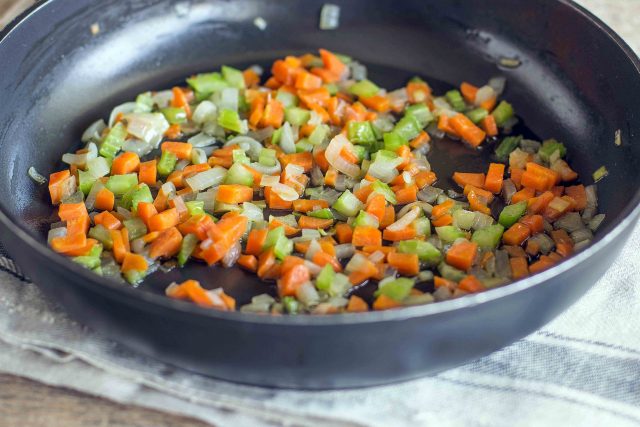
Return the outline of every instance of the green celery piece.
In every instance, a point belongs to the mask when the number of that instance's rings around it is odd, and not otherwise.
[[[399,242],[398,247],[398,251],[401,253],[417,254],[421,262],[427,262],[432,265],[438,264],[442,258],[441,252],[432,244],[430,242],[417,240],[408,240]]]
[[[103,248],[101,244],[96,244],[98,245],[94,245],[88,254],[83,256],[79,256],[72,258],[73,261],[78,263],[89,269],[93,269],[99,267],[101,264],[100,256],[102,252]]]
[[[334,83],[328,83],[323,86],[330,92],[328,93],[332,96],[334,96],[338,93],[339,89],[338,85]]]
[[[271,137],[271,143],[275,145],[278,145],[282,134],[283,128],[282,126],[274,131]]]
[[[310,118],[310,111],[299,107],[290,107],[285,110],[285,120],[292,125],[302,126],[308,122]]]
[[[377,217],[363,210],[361,210],[358,215],[355,219],[352,224],[353,227],[362,226],[366,226],[375,228],[379,228],[379,221]]]
[[[429,219],[425,217],[421,217],[413,220],[413,226],[418,236],[424,236],[429,237],[431,234],[431,224]]]
[[[276,245],[276,244],[280,239],[282,237],[286,237],[285,234],[284,227],[280,226],[271,230],[269,230],[266,237],[262,247],[262,251],[264,251]]]
[[[137,217],[136,217],[123,221],[123,226],[127,229],[130,241],[143,236],[147,233],[147,228],[143,220]]]
[[[448,91],[445,95],[447,100],[454,110],[459,112],[464,110],[466,106],[463,98],[461,92],[456,89]]]
[[[452,213],[453,219],[453,225],[459,228],[466,230],[470,230],[472,227],[476,217],[476,215],[474,212],[463,209],[457,209]]]
[[[238,111],[242,113],[247,113],[249,112],[251,107],[249,103],[247,101],[246,97],[241,93],[238,98]]]
[[[359,145],[354,145],[353,147],[353,151],[356,156],[360,162],[366,159],[369,152],[368,151],[366,147]]]
[[[477,108],[475,109],[470,111],[466,113],[467,117],[475,124],[477,124],[481,122],[484,118],[488,116],[489,112],[486,110],[482,108]]]
[[[182,240],[180,249],[178,255],[178,263],[180,266],[184,266],[191,256],[196,247],[198,240],[197,236],[194,234],[187,234]]]
[[[515,224],[525,213],[528,205],[527,201],[522,201],[515,204],[509,205],[504,207],[499,216],[498,223],[507,228],[508,228]]]
[[[278,100],[283,106],[286,109],[290,107],[294,107],[298,105],[298,97],[294,94],[286,90],[278,89],[276,96],[276,100]]]
[[[376,141],[375,134],[371,125],[369,121],[361,122],[351,121],[348,125],[348,138],[351,142],[358,143],[368,144]]]
[[[511,136],[503,139],[496,149],[495,151],[495,155],[498,160],[502,162],[506,162],[509,158],[510,153],[516,149],[522,140],[522,136]]]
[[[331,288],[331,285],[335,278],[336,274],[331,265],[327,263],[323,268],[318,276],[316,280],[316,287],[320,290],[328,293]]]
[[[85,196],[88,195],[93,185],[96,181],[96,177],[92,175],[89,171],[78,170],[78,185],[79,189],[83,192]]]
[[[306,138],[302,138],[304,139],[300,139],[297,143],[295,143],[296,152],[298,153],[307,152],[311,152],[315,146],[309,142]]]
[[[238,112],[228,109],[222,109],[219,113],[218,120],[218,124],[222,127],[228,130],[238,133],[242,132],[243,128]]]
[[[328,126],[324,124],[320,124],[322,125],[317,125],[309,136],[308,141],[315,146],[315,145],[319,145],[324,142],[328,135],[330,130]]]
[[[189,215],[192,216],[203,214],[205,213],[204,208],[204,201],[192,200],[194,201],[191,201],[185,202]]]
[[[127,135],[127,131],[124,125],[120,121],[112,127],[104,138],[100,146],[99,153],[100,155],[109,159],[113,159],[120,150],[124,142]]]
[[[441,227],[436,227],[435,229],[438,236],[442,241],[446,243],[450,243],[454,242],[457,238],[466,238],[466,233],[456,227],[452,226],[443,226]]]
[[[482,229],[477,230],[473,233],[471,241],[477,243],[481,248],[493,250],[497,248],[501,240],[502,235],[504,231],[504,227],[500,224],[494,224],[489,226]]]
[[[449,265],[442,261],[438,266],[438,270],[441,276],[446,279],[453,281],[458,282],[466,277],[466,273],[456,268]]]
[[[240,149],[236,149],[232,151],[232,159],[233,163],[240,163],[249,164],[250,160],[247,156],[244,150]]]
[[[157,165],[157,171],[160,176],[167,176],[173,172],[177,162],[177,156],[173,153],[169,151],[163,151],[160,159]]]
[[[181,108],[177,107],[167,107],[162,109],[161,108],[161,112],[170,124],[179,124],[183,123],[187,121],[187,115],[185,110]]]
[[[331,265],[326,265],[321,272],[316,281],[316,287],[321,291],[326,292],[330,297],[343,296],[351,287],[351,283],[346,275],[339,273],[335,273]]]
[[[286,296],[282,298],[282,302],[285,312],[291,315],[295,315],[299,313],[300,308],[300,304],[298,300],[291,296]]]
[[[359,97],[367,98],[376,95],[381,89],[374,83],[366,79],[353,84],[348,90],[348,92]]]
[[[103,275],[103,271],[101,266],[100,265],[92,269],[93,272],[98,275],[101,276]]]
[[[202,94],[203,99],[212,93],[217,92],[229,86],[221,74],[217,72],[212,73],[203,73],[187,79],[187,83],[199,94]]]
[[[225,184],[238,184],[248,186],[252,186],[254,182],[254,178],[251,172],[244,167],[242,163],[234,163],[228,171],[225,177]]]
[[[97,240],[101,243],[106,250],[112,250],[113,241],[110,234],[109,230],[101,224],[96,225],[96,226],[89,229],[88,236]]]
[[[132,174],[118,175],[114,175],[110,176],[106,184],[106,187],[117,196],[121,196],[133,188],[138,185],[138,178],[136,173],[130,173]]]
[[[394,300],[399,302],[405,299],[409,294],[414,285],[414,280],[406,278],[399,278],[392,281],[387,282],[383,282],[375,293],[376,298],[377,296],[384,295]]]
[[[395,205],[397,203],[397,199],[393,190],[386,184],[381,181],[377,180],[371,184],[373,192],[375,192],[383,195],[388,202]]]
[[[433,116],[430,110],[426,104],[422,103],[417,103],[406,108],[405,115],[410,115],[414,117],[418,122],[421,128],[425,127],[433,120]]]
[[[151,112],[153,108],[154,103],[151,92],[144,92],[137,96],[135,101],[137,105],[137,110],[140,112]]]
[[[394,128],[394,132],[401,136],[403,138],[408,141],[413,139],[418,136],[422,129],[420,123],[416,117],[412,115],[406,115],[397,122]]]
[[[277,154],[275,150],[271,149],[264,148],[260,151],[259,158],[259,163],[264,166],[268,166],[271,167],[276,165],[277,158]]]
[[[142,202],[153,203],[153,197],[149,188],[147,184],[141,184],[135,191],[131,196],[131,200],[132,212],[136,214],[138,203]]]
[[[549,162],[550,158],[554,152],[559,151],[560,159],[566,155],[566,147],[561,143],[554,139],[550,139],[544,141],[538,152],[538,154],[544,161]]]
[[[408,141],[399,134],[395,132],[387,132],[383,134],[384,145],[384,149],[395,152],[403,145],[409,145]]]
[[[328,208],[320,208],[322,209],[317,209],[313,211],[308,212],[307,215],[312,217],[324,219],[333,219],[334,217],[332,211]]]
[[[277,259],[282,260],[293,252],[294,244],[293,246],[293,241],[286,237],[281,235],[278,239],[273,247],[275,255]]]
[[[133,187],[127,191],[121,198],[118,202],[118,205],[128,210],[131,210],[131,206],[132,200],[133,195],[137,189],[137,187]]]
[[[245,89],[245,84],[244,77],[242,71],[239,70],[232,67],[226,66],[222,66],[221,70],[225,81],[227,82],[229,86],[234,87],[240,89]]]
[[[124,273],[125,278],[129,283],[133,285],[137,284],[143,280],[147,273],[147,271],[129,270]]]
[[[503,100],[498,105],[493,111],[492,114],[496,122],[497,126],[501,127],[511,118],[514,116],[514,111],[512,105],[507,102]]]
[[[341,214],[350,217],[354,216],[362,209],[363,205],[357,197],[350,191],[346,189],[333,204],[332,208]]]

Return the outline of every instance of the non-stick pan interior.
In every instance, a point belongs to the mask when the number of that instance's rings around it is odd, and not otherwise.
[[[638,132],[639,83],[633,67],[612,39],[604,39],[586,20],[563,2],[535,1],[516,3],[506,0],[476,1],[376,1],[352,0],[332,3],[341,5],[340,27],[332,32],[317,29],[322,1],[283,0],[267,2],[257,0],[176,2],[156,0],[132,1],[51,1],[8,32],[0,44],[2,63],[0,117],[0,189],[2,207],[16,222],[44,243],[47,226],[57,218],[50,206],[46,186],[38,186],[26,174],[30,165],[46,175],[61,168],[60,155],[80,145],[79,138],[85,127],[98,117],[107,117],[112,107],[135,97],[141,91],[168,87],[193,73],[215,69],[224,64],[247,66],[255,63],[266,65],[276,57],[313,51],[323,47],[352,56],[369,66],[371,78],[390,88],[398,87],[413,75],[423,76],[440,90],[464,80],[483,85],[492,76],[503,75],[508,78],[506,95],[528,127],[540,138],[555,137],[569,145],[572,163],[589,184],[591,173],[604,164],[611,173],[599,184],[600,210],[608,215],[602,234],[628,212],[638,189],[640,148],[632,142]],[[255,285],[243,271],[216,271],[214,277],[203,265],[151,279],[160,285],[192,274],[207,283],[244,283],[241,292],[251,292]],[[439,158],[452,160],[449,169],[437,171],[444,181],[454,167],[482,168],[466,148],[445,141],[435,148]],[[522,64],[517,68],[500,67],[500,58],[517,58]],[[252,23],[257,16],[266,19],[267,27],[263,32]],[[614,132],[620,128],[623,144],[614,146]],[[101,32],[93,35],[89,27],[98,23]]]

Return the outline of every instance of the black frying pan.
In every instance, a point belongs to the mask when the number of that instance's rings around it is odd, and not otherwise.
[[[186,1],[181,3],[159,0],[53,0],[30,9],[0,34],[0,238],[7,250],[46,294],[62,303],[74,317],[134,349],[191,370],[234,381],[280,387],[324,388],[372,385],[411,378],[456,366],[495,350],[539,328],[576,300],[599,278],[618,253],[640,213],[638,185],[640,181],[640,145],[636,139],[640,129],[640,79],[638,59],[622,41],[597,19],[569,1],[533,0],[440,1],[436,0],[331,0],[341,6],[341,25],[337,31],[318,31],[318,17],[323,1],[305,0]],[[45,230],[56,217],[48,202],[47,190],[30,180],[26,171],[31,165],[46,175],[60,168],[60,155],[78,146],[81,131],[97,117],[105,117],[113,106],[144,90],[167,87],[190,74],[227,65],[267,64],[278,56],[314,51],[320,46],[354,56],[371,67],[371,78],[393,89],[415,73],[450,86],[464,80],[480,83],[499,73],[509,77],[506,95],[530,129],[541,138],[555,137],[569,144],[573,164],[585,178],[604,163],[611,173],[598,185],[600,208],[608,217],[592,246],[549,270],[501,288],[447,302],[383,312],[329,316],[263,316],[213,311],[160,296],[161,290],[169,282],[193,275],[209,287],[221,286],[240,297],[258,286],[252,277],[238,270],[209,269],[199,265],[153,277],[138,290],[100,278],[45,247]],[[446,142],[436,143],[438,156],[454,158],[473,169],[474,155]],[[521,67],[501,70],[496,64],[501,56],[520,58]],[[269,23],[264,33],[251,23],[259,15]],[[622,146],[614,146],[614,131],[621,129]],[[102,31],[93,37],[89,26],[98,22]]]

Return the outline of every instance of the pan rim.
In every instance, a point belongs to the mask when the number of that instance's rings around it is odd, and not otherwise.
[[[199,320],[215,320],[278,326],[282,327],[346,325],[399,321],[432,316],[472,307],[509,296],[539,285],[585,262],[605,249],[616,239],[632,226],[640,215],[640,190],[639,188],[622,211],[618,213],[619,222],[596,242],[549,269],[513,282],[507,285],[480,293],[437,303],[376,312],[338,314],[327,316],[308,315],[300,316],[276,316],[237,312],[227,312],[203,308],[191,303],[171,299],[162,295],[139,291],[132,287],[127,287],[93,273],[67,258],[56,253],[27,232],[22,224],[12,220],[5,210],[4,204],[0,204],[0,222],[14,237],[23,241],[33,250],[50,262],[55,264],[55,269],[63,269],[77,276],[73,282],[99,293],[104,293],[122,303],[134,305],[140,309],[163,309],[168,316],[197,315]],[[637,77],[640,78],[640,59],[625,41],[606,24],[590,12],[572,0],[555,0],[559,3],[580,14],[612,40],[636,69]],[[26,10],[8,24],[0,33],[0,45],[10,33],[33,14],[55,0],[47,0],[35,4]]]

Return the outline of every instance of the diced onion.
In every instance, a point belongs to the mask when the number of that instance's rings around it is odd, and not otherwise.
[[[287,154],[291,154],[296,152],[295,139],[291,126],[288,122],[285,122],[281,129],[282,129],[280,138],[279,145],[283,152]]]
[[[261,164],[258,162],[252,162],[250,165],[251,168],[256,170],[264,175],[269,175],[282,172],[281,171],[281,166],[278,160],[274,166],[265,166]]]
[[[196,164],[203,164],[207,163],[207,156],[203,149],[199,148],[193,148],[191,156],[191,163],[195,165]]]
[[[593,217],[589,222],[588,226],[590,230],[594,232],[598,229],[605,218],[605,214],[598,214]]]
[[[554,224],[554,227],[558,229],[562,229],[570,233],[585,227],[580,216],[577,212],[570,212],[557,219]]]
[[[201,192],[197,194],[195,200],[204,202],[204,210],[208,212],[213,212],[215,208],[215,205],[217,193],[217,187],[209,189],[205,192]]]
[[[109,127],[113,127],[117,118],[120,114],[124,115],[132,113],[136,110],[137,106],[137,102],[127,102],[114,107],[111,112],[109,120]]]
[[[494,77],[489,80],[488,84],[494,91],[497,96],[500,96],[504,91],[506,83],[506,78],[502,76],[497,76],[499,77]]]
[[[309,260],[312,260],[316,253],[320,251],[322,251],[322,249],[320,245],[317,240],[313,239],[315,240],[311,240],[308,248],[305,254],[305,258]]]
[[[165,132],[169,127],[169,124],[163,114],[159,113],[132,113],[124,116],[127,126],[127,132],[132,135],[146,142],[155,148],[157,148],[162,139]]]
[[[97,146],[93,142],[89,142],[86,147],[86,152],[81,154],[77,154],[67,153],[62,156],[62,161],[70,165],[75,165],[84,168],[88,160],[96,159],[98,153]]]
[[[294,163],[290,163],[285,167],[285,172],[287,176],[293,176],[300,175],[304,173],[304,168],[298,165],[292,164]]]
[[[333,138],[327,147],[325,154],[327,161],[335,168],[339,171],[351,177],[356,177],[360,174],[360,170],[359,166],[348,162],[341,155],[341,151],[345,148],[353,152],[353,147],[350,141],[342,134],[339,134]]]
[[[84,132],[82,135],[81,140],[86,143],[92,141],[99,141],[101,138],[102,131],[106,128],[106,124],[103,119],[99,119],[91,124]]]
[[[260,186],[263,187],[272,187],[280,181],[280,177],[279,176],[267,175],[263,175],[261,179]]]
[[[368,257],[371,262],[376,263],[376,264],[380,262],[385,258],[385,254],[383,252],[379,251],[376,251],[371,254]]]
[[[274,131],[273,127],[269,126],[264,128],[258,129],[254,131],[251,131],[246,135],[258,141],[263,141],[271,137]]]
[[[415,206],[397,221],[387,227],[391,231],[399,231],[404,229],[408,227],[414,220],[418,218],[421,212],[421,207]]]
[[[198,148],[207,147],[216,144],[216,138],[205,133],[198,133],[187,140],[193,147]]]
[[[47,240],[48,240],[48,244],[51,244],[51,242],[54,238],[61,237],[65,237],[67,234],[67,228],[65,227],[60,227],[56,228],[52,228],[50,231],[49,229]]]
[[[304,261],[304,265],[308,268],[311,275],[315,277],[319,275],[322,270],[322,267],[310,261],[305,259]]]
[[[225,254],[221,261],[223,266],[227,268],[234,265],[238,259],[241,253],[241,245],[238,240]]]
[[[138,139],[129,139],[125,141],[122,147],[123,151],[136,153],[137,155],[141,157],[149,153],[153,150],[152,146],[146,142]]]
[[[351,244],[346,243],[348,244],[343,244],[337,245],[334,247],[336,259],[343,259],[348,258],[354,255],[355,251],[355,247]]]
[[[272,190],[284,201],[293,201],[298,199],[299,195],[297,191],[293,188],[287,185],[279,183],[275,183],[277,184],[271,186]]]
[[[227,170],[224,168],[217,166],[216,167],[196,174],[195,175],[185,179],[190,188],[194,191],[201,191],[213,186],[219,185],[223,180],[226,174]]]
[[[156,92],[151,96],[153,101],[159,108],[163,108],[168,107],[173,98],[173,92],[170,90],[166,90],[162,91]]]
[[[337,29],[339,25],[340,13],[340,7],[336,5],[327,3],[322,6],[320,17],[319,28],[322,30],[332,30]]]
[[[496,92],[491,86],[487,85],[485,85],[478,90],[476,96],[474,103],[477,106],[479,106],[485,102],[495,97],[496,97]]]
[[[32,165],[28,170],[28,175],[37,183],[41,185],[46,183],[47,179],[39,173],[36,170]]]
[[[118,206],[116,211],[125,219],[130,219],[133,217],[130,211],[120,206]]]
[[[259,30],[264,31],[267,27],[267,22],[264,18],[260,17],[256,17],[253,21],[253,23]]]
[[[85,205],[88,211],[90,211],[94,209],[95,203],[96,198],[99,191],[104,188],[104,184],[99,180],[97,180],[92,186],[85,200]]]
[[[579,243],[586,240],[591,240],[593,237],[593,233],[587,228],[582,228],[580,229],[575,231],[570,234],[571,238],[575,244]]]
[[[296,290],[296,295],[297,299],[307,307],[315,305],[319,302],[319,297],[318,293],[316,289],[311,282],[307,281],[300,286]]]

